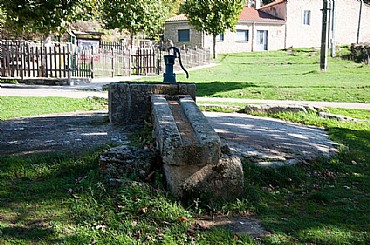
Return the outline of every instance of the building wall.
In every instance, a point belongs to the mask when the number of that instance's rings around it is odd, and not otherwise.
[[[356,43],[357,39],[357,34],[359,15],[361,1],[357,0],[336,0],[335,3],[335,34],[334,32],[336,42],[338,45],[345,44]],[[370,42],[370,6],[364,3],[362,10],[362,15],[360,29],[359,42]]]
[[[283,24],[276,25],[257,23],[247,22],[242,23],[238,23],[236,26],[236,30],[248,30],[249,37],[247,42],[243,41],[238,41],[236,32],[227,31],[224,35],[224,41],[216,41],[216,53],[229,53],[248,52],[257,51],[256,42],[257,34],[257,30],[268,30],[268,50],[276,50],[284,48],[284,41],[285,25]],[[212,48],[212,37],[208,35],[205,39],[205,46],[211,48]]]
[[[254,24],[251,22],[238,23],[235,29],[240,29],[249,30],[249,38],[248,42],[244,42],[236,41],[236,34],[227,30],[224,36],[224,41],[217,41],[216,46],[217,53],[228,53],[256,51],[255,47],[257,30],[268,30],[268,50],[274,50],[292,47],[294,48],[311,47],[321,47],[322,18],[322,0],[290,0],[267,8],[262,8],[263,11],[276,16],[282,19],[286,20],[286,24]],[[335,41],[337,45],[349,44],[357,41],[357,33],[360,4],[360,0],[335,0]],[[175,22],[166,22],[164,36],[165,40],[169,39],[173,40],[175,46],[188,45],[186,46],[212,48],[212,37],[203,34],[190,27],[187,21],[179,21]],[[359,42],[370,42],[370,5],[363,4]],[[190,42],[178,42],[178,29],[190,29]],[[303,20],[305,10],[310,10],[310,25],[304,25]]]
[[[216,43],[216,53],[231,53],[246,52],[257,51],[256,46],[257,30],[268,30],[268,50],[276,50],[284,48],[284,44],[285,24],[274,24],[276,25],[247,22],[241,23],[239,22],[236,26],[236,30],[248,30],[248,34],[249,36],[248,41],[238,41],[237,38],[236,32],[227,31],[225,32],[223,41],[217,40]],[[212,43],[212,35],[204,35],[193,28],[189,26],[188,22],[177,22],[167,23],[165,25],[164,40],[169,39],[173,41],[174,46],[179,47],[183,45],[194,47],[196,46],[202,48],[213,48]],[[190,42],[178,42],[178,29],[190,29]]]
[[[321,45],[322,16],[322,0],[294,0],[292,1],[288,1],[287,6],[287,33],[286,46],[287,48],[291,47],[295,48],[308,47],[320,47]],[[305,10],[309,10],[311,14],[310,15],[310,24],[306,25],[303,23],[304,13]]]
[[[203,47],[203,37],[202,33],[196,30],[191,25],[190,26],[188,21],[178,21],[174,22],[166,22],[165,25],[164,38],[165,42],[168,38],[169,39],[173,41],[174,46],[179,47],[183,46],[184,45],[192,47]],[[180,29],[189,29],[190,31],[190,41],[188,42],[179,42],[178,39],[178,30],[182,30]]]
[[[323,0],[290,0],[286,2],[262,9],[263,11],[271,14],[286,20],[287,29],[286,48],[291,47],[297,48],[302,47],[321,47],[322,17]],[[357,33],[359,12],[361,1],[357,0],[335,0],[335,29],[334,33],[335,37],[335,41],[337,45],[349,44],[357,41]],[[360,35],[360,42],[370,41],[370,22],[368,21],[370,17],[370,6],[365,4],[363,6],[362,13]],[[311,12],[310,25],[303,25],[303,16],[304,10],[310,10]]]

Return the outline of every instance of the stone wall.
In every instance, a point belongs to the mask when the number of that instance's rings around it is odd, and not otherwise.
[[[357,62],[362,62],[366,64],[370,65],[370,44],[369,42],[367,43],[351,44],[351,59]]]
[[[190,25],[188,21],[177,21],[175,22],[166,22],[165,25],[164,36],[164,40],[168,39],[172,40],[175,47],[180,47],[184,45],[192,47],[203,47],[203,34],[195,29],[194,27]],[[189,29],[190,33],[190,41],[186,42],[179,42],[178,39],[178,30],[183,30],[185,29]]]
[[[150,118],[151,112],[151,95],[156,94],[179,95],[190,95],[195,100],[195,96],[196,89],[195,84],[185,83],[175,83],[171,84],[167,83],[150,83],[127,82],[123,83],[111,83],[109,87],[109,118],[111,123],[123,125],[141,124],[143,125],[145,119]]]

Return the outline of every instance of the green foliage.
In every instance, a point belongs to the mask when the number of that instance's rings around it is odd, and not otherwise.
[[[163,0],[164,4],[169,8],[168,18],[169,17],[179,14],[180,9],[180,5],[185,1],[183,0]]]
[[[153,38],[157,37],[162,32],[165,19],[168,13],[168,8],[163,4],[162,0],[157,0],[153,1],[149,0],[123,0],[111,1],[107,0],[103,2],[102,9],[102,20],[106,28],[113,29],[117,28],[121,30],[125,29],[129,31],[132,36],[140,32],[144,32],[148,37]]]
[[[72,112],[78,110],[84,111],[93,110],[99,110],[107,108],[107,100],[102,98],[93,98],[79,99],[56,97],[10,97],[0,96],[0,120],[5,120],[11,118],[23,116],[30,116],[46,114],[65,112]]]
[[[222,34],[228,29],[235,30],[235,24],[238,22],[240,13],[242,9],[244,1],[240,0],[186,0],[181,7],[181,12],[185,14],[188,18],[191,25],[195,27],[199,31],[204,32],[207,34],[213,35],[213,57],[215,58],[216,53],[215,48],[215,39],[218,34]]]
[[[7,14],[6,23],[7,29],[19,34],[26,32],[39,32],[43,34],[59,33],[65,30],[71,22],[75,21],[82,18],[92,12],[97,6],[98,0],[85,0],[73,1],[55,0],[51,1],[37,0],[11,0],[13,1],[0,0],[0,8]]]

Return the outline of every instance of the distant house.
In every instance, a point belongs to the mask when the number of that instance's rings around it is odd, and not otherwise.
[[[255,1],[247,0],[247,3],[241,12],[239,21],[236,25],[236,32],[227,31],[217,36],[216,49],[218,53],[224,53],[247,52],[265,50],[277,50],[292,47],[298,48],[307,47],[320,47],[321,43],[322,17],[323,0],[276,0],[268,5],[252,7],[250,3]],[[335,4],[329,8],[334,9],[334,22],[332,22],[332,14],[330,14],[329,25],[334,30],[330,38],[338,45],[345,44],[349,44],[357,41],[357,35],[360,42],[370,41],[370,6],[361,2],[360,0],[332,0],[328,1]],[[208,48],[212,47],[212,37],[203,33],[197,31],[190,25],[186,16],[182,14],[166,19],[165,25],[164,40],[171,39],[176,47],[184,45],[195,47]]]

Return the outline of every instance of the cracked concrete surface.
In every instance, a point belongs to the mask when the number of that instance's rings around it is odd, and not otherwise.
[[[251,116],[243,114],[234,113],[204,112],[208,120],[219,135],[223,142],[228,144],[233,151],[240,156],[262,164],[270,164],[295,163],[299,161],[309,161],[316,158],[324,157],[328,157],[336,153],[338,145],[329,139],[326,131],[320,128],[300,125],[270,118]]]

